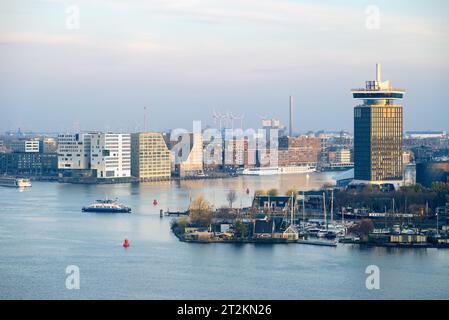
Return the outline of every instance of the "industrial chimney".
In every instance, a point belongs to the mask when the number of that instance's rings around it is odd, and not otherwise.
[[[292,136],[293,134],[293,122],[294,112],[293,108],[294,108],[293,104],[294,104],[293,96],[290,96],[289,116],[289,136]]]

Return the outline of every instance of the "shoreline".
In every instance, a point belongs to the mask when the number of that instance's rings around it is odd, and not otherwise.
[[[47,182],[69,183],[71,184],[94,185],[117,184],[141,184],[163,182],[189,181],[196,180],[203,180],[224,179],[235,178],[239,176],[227,175],[222,175],[201,176],[179,177],[175,177],[156,179],[141,180],[135,177],[117,178],[112,178],[106,179],[87,177],[89,178],[77,178],[67,177],[31,175],[5,175],[2,177],[9,178],[24,178],[32,180],[30,181]]]

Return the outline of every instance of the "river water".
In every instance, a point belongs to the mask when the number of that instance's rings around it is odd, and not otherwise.
[[[293,244],[261,245],[251,244],[192,244],[179,242],[170,231],[170,218],[159,218],[159,209],[186,210],[190,198],[202,195],[217,207],[226,204],[225,195],[228,190],[236,190],[238,197],[235,206],[248,206],[252,200],[245,190],[278,188],[281,193],[293,187],[303,190],[317,188],[332,179],[333,173],[312,173],[308,178],[304,175],[294,175],[151,183],[136,185],[77,185],[42,182],[34,182],[31,188],[24,190],[0,188],[0,299],[449,299],[449,250],[437,249],[407,249],[361,248],[355,245],[339,245],[335,248]],[[133,214],[103,214],[81,213],[81,207],[106,196],[117,198],[133,208]],[[369,265],[378,266],[380,273],[380,289],[368,290],[365,284],[368,275],[364,272]],[[66,289],[67,265],[78,266],[80,274],[80,288],[73,290]],[[121,246],[125,238],[129,239],[130,247],[126,249]],[[159,205],[153,206],[153,199],[158,199]]]

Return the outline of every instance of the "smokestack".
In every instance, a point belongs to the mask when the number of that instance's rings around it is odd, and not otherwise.
[[[376,65],[376,79],[379,84],[381,81],[381,65],[382,64],[378,63]]]
[[[289,136],[292,136],[293,134],[293,120],[294,114],[293,110],[294,106],[293,105],[294,103],[293,96],[290,96],[290,100],[289,115]]]

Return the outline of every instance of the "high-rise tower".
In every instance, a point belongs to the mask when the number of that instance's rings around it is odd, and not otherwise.
[[[354,99],[361,100],[362,104],[355,106],[354,111],[354,180],[363,182],[379,184],[386,183],[400,184],[403,175],[402,152],[403,128],[403,107],[395,103],[396,100],[402,100],[405,92],[403,89],[392,88],[389,81],[381,81],[381,73],[380,64],[376,64],[376,80],[372,81],[366,81],[366,87],[361,89],[351,89]]]

